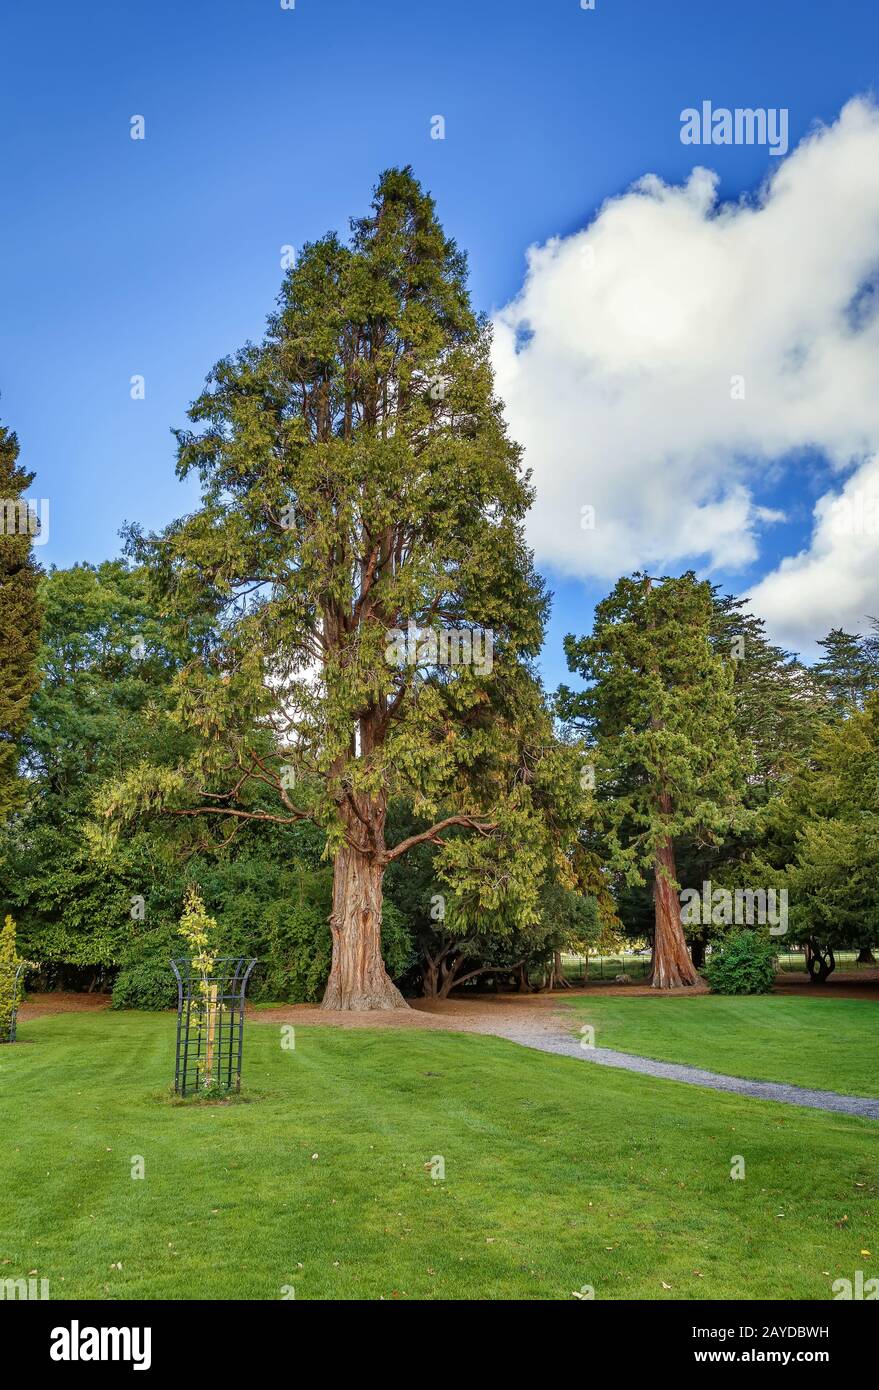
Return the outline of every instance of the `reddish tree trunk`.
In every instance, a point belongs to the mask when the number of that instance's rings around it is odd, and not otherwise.
[[[658,848],[654,868],[655,935],[650,983],[653,988],[673,988],[698,984],[700,978],[690,956],[680,918],[680,903],[674,887],[676,872],[673,844],[668,837]]]
[[[386,1010],[409,1007],[387,974],[381,951],[382,887],[384,867],[373,855],[364,853],[347,844],[339,849],[334,862],[333,905],[330,921],[332,940],[332,962],[330,974],[321,1008],[328,1010]]]

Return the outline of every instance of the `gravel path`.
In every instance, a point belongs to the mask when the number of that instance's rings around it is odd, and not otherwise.
[[[597,1047],[583,1048],[577,1039],[559,1035],[554,1037],[506,1032],[502,1035],[524,1046],[559,1055],[571,1056],[596,1064],[751,1097],[879,1120],[879,1099],[843,1095],[830,1091],[812,1089],[787,1084],[738,1078],[683,1064],[668,1063],[610,1049]]]

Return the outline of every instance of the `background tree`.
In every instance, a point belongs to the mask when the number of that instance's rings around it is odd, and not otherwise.
[[[792,938],[807,945],[809,970],[814,980],[824,981],[834,968],[836,950],[851,946],[867,949],[879,943],[879,692],[867,695],[863,709],[819,731],[810,759],[801,767],[772,809],[772,819],[779,828],[770,843],[785,845],[793,838],[794,852],[786,868],[786,881],[789,886]]]
[[[823,649],[823,656],[814,666],[814,672],[836,712],[841,715],[862,708],[868,695],[879,683],[879,653],[875,636],[857,636],[840,629],[834,629],[817,644]]]
[[[39,644],[40,614],[37,593],[39,570],[34,560],[28,506],[25,494],[35,476],[18,465],[19,447],[16,435],[0,424],[0,824],[21,800],[22,787],[19,772],[19,740],[27,722],[30,699],[38,684],[37,656]]]
[[[202,653],[175,679],[176,719],[199,738],[194,755],[173,765],[145,765],[109,792],[102,807],[117,825],[144,809],[175,817],[207,836],[210,824],[258,819],[291,826],[308,817],[324,829],[333,863],[332,965],[324,1003],[329,1008],[396,1008],[405,1003],[387,975],[380,950],[383,878],[388,865],[420,843],[444,845],[444,864],[483,906],[500,903],[523,925],[532,919],[555,837],[574,821],[576,773],[545,738],[530,661],[539,650],[547,600],[523,541],[522,524],[532,495],[493,392],[487,325],[471,312],[463,256],[441,230],[431,201],[407,169],[387,171],[377,187],[370,215],[353,223],[348,246],[332,234],[305,248],[285,282],[265,340],[218,364],[190,415],[199,432],[181,432],[178,472],[201,476],[202,506],[157,538],[131,540],[151,564],[163,611],[182,625],[195,614],[210,614],[213,629]],[[394,795],[406,795],[430,825],[392,846],[385,839],[387,807]],[[443,665],[437,659],[436,638],[452,631],[484,657]],[[560,812],[549,819],[535,811],[535,790],[553,772]],[[451,827],[466,828],[472,835],[444,842]],[[276,797],[270,812],[258,800],[269,788]]]
[[[609,863],[629,884],[642,882],[648,869],[653,879],[654,923],[652,985],[661,989],[697,983],[698,975],[688,952],[681,921],[674,845],[683,837],[708,845],[718,843],[727,831],[742,823],[741,792],[745,766],[734,731],[733,664],[719,655],[712,645],[713,598],[711,588],[691,573],[657,582],[642,573],[619,581],[611,595],[597,606],[592,636],[564,639],[569,668],[590,684],[586,691],[559,690],[559,715],[583,728],[593,746],[597,796],[594,809]]]
[[[547,985],[563,985],[560,952],[586,949],[597,938],[599,927],[595,900],[577,888],[564,887],[552,872],[542,881],[535,916],[524,925],[497,908],[471,909],[462,913],[452,874],[446,882],[438,869],[439,848],[424,842],[389,867],[385,883],[386,900],[400,911],[416,950],[411,975],[413,986],[427,998],[446,998],[454,988],[475,981],[516,981],[518,988],[526,988],[531,971],[540,971]],[[389,809],[388,830],[391,837],[398,840],[421,831],[425,824],[412,816],[411,807],[397,801]],[[449,839],[463,833],[451,830]],[[566,882],[576,881],[566,874]]]
[[[563,967],[563,953],[587,955],[589,950],[598,947],[603,935],[602,924],[596,898],[563,886],[554,879],[545,884],[541,904],[541,920],[545,927],[546,937],[536,962],[533,955],[528,967],[533,968],[535,963],[543,968],[543,988],[571,988]]]
[[[732,665],[734,702],[733,727],[748,763],[747,798],[749,806],[765,805],[789,774],[801,766],[823,721],[828,717],[828,702],[819,667],[807,668],[795,654],[773,643],[766,635],[764,620],[747,610],[748,600],[721,593],[717,585],[712,587],[713,609],[710,638],[716,654]]]
[[[726,886],[762,885],[788,889],[791,901],[789,941],[805,945],[807,969],[814,980],[824,979],[834,967],[834,950],[855,945],[868,962],[872,940],[870,895],[863,892],[863,875],[871,873],[870,781],[859,781],[846,749],[865,732],[859,711],[865,709],[879,678],[879,657],[875,636],[856,637],[837,628],[819,643],[825,656],[810,669],[768,644],[747,615],[740,614],[740,600],[726,600],[718,604],[718,642],[728,641],[727,623],[747,620],[744,658],[736,663],[736,728],[752,757],[753,771],[747,782],[746,804],[755,811],[744,833],[732,833],[713,855],[713,877]],[[871,759],[861,747],[862,767],[869,770]]]
[[[163,856],[161,843],[139,834],[115,845],[113,854],[94,855],[90,832],[93,821],[92,798],[105,781],[159,748],[171,757],[185,747],[186,735],[167,718],[170,680],[186,653],[171,651],[161,624],[147,598],[144,576],[117,561],[52,571],[40,579],[39,598],[44,617],[40,652],[41,684],[31,700],[30,720],[18,743],[27,791],[19,810],[0,835],[0,851],[7,869],[0,890],[0,902],[15,909],[24,950],[42,963],[45,982],[70,987],[99,987],[124,953],[135,929],[131,903],[136,894],[147,900],[165,880],[177,878],[178,870]]]

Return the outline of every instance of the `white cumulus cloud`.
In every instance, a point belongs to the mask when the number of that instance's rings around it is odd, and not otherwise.
[[[786,560],[753,591],[774,631],[788,639],[843,622],[853,624],[876,607],[879,536],[868,527],[848,538],[828,529],[827,512],[840,488],[875,489],[879,433],[879,107],[860,97],[848,103],[833,126],[817,128],[784,160],[754,198],[722,205],[714,172],[696,167],[684,186],[669,186],[652,174],[604,205],[584,231],[529,249],[526,279],[518,296],[495,315],[495,369],[512,434],[521,442],[538,491],[529,531],[538,559],[569,575],[609,581],[634,567],[742,569],[759,561],[762,533],[779,515],[758,504],[762,488],[797,467],[796,454],[822,454],[837,477],[815,510],[811,549]]]
[[[813,513],[814,526],[809,548],[785,560],[750,591],[751,609],[765,618],[771,631],[778,633],[785,642],[810,654],[814,639],[840,624],[857,631],[866,628],[865,615],[879,617],[879,454],[868,460],[852,474],[840,491],[826,493],[818,500]]]

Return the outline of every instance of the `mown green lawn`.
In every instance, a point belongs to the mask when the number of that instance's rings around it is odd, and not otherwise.
[[[298,1299],[565,1299],[590,1284],[597,1299],[829,1298],[834,1278],[879,1274],[877,1124],[744,1099],[550,1057],[497,1039],[422,1031],[297,1030],[295,1051],[283,1051],[277,1024],[249,1022],[245,1050],[245,1103],[197,1106],[173,1104],[167,1090],[173,1066],[174,1018],[170,1015],[82,1013],[23,1022],[18,1044],[0,1049],[0,1277],[48,1276],[52,1298],[281,1298],[289,1285]],[[434,1181],[425,1165],[436,1155],[445,1161],[445,1181]],[[729,1179],[732,1155],[746,1159],[745,1181]],[[135,1155],[145,1160],[145,1180],[130,1177]]]
[[[879,1003],[861,1000],[767,996],[736,997],[715,995],[663,996],[651,992],[641,996],[582,996],[571,1001],[578,1027],[587,1022],[595,1027],[595,1044],[666,1061],[686,1063],[745,1078],[776,1081],[879,1098]]]

